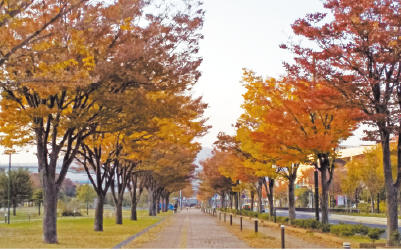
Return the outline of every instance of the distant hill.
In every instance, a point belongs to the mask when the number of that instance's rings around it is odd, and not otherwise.
[[[199,163],[199,162],[212,156],[212,149],[207,147],[203,147],[199,153],[198,154],[194,162],[195,164],[199,166],[200,167],[195,170],[200,171],[202,170],[202,169]]]

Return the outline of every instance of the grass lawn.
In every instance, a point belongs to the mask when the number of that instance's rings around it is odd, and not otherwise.
[[[162,219],[164,217],[171,215],[172,211],[165,213],[161,213],[154,217],[147,216],[148,211],[142,210],[138,210],[138,221],[129,221],[129,210],[123,210],[123,225],[116,225],[113,218],[104,218],[104,232],[93,232],[94,215],[94,211],[90,209],[89,217],[58,217],[58,238],[59,244],[42,244],[42,220],[20,221],[14,221],[9,225],[4,223],[0,224],[0,248],[89,248],[110,248],[125,240],[129,237],[139,232]]]
[[[347,237],[340,237],[345,241],[347,240],[355,242],[364,243],[374,243],[370,239],[369,237],[365,237],[357,235],[353,235],[355,236]],[[380,240],[376,240],[375,243],[386,243],[386,239],[378,239]],[[337,235],[336,237],[338,237]]]

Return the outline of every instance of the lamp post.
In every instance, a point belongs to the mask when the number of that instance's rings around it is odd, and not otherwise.
[[[11,154],[9,154],[9,168],[8,175],[9,179],[8,184],[8,217],[7,215],[8,222],[6,223],[10,224],[10,197],[11,181]]]
[[[11,150],[6,150],[5,149],[4,154],[9,155],[9,162],[8,181],[8,205],[7,220],[7,224],[10,224],[10,198],[11,180],[11,155],[14,154],[15,154],[15,150],[9,149]]]

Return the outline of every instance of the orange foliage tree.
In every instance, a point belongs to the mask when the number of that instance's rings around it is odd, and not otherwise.
[[[387,203],[387,246],[399,246],[398,222],[397,217],[398,196],[401,183],[401,144],[398,143],[398,155],[397,170],[395,174],[392,173],[390,154],[390,137],[400,134],[401,129],[399,115],[401,104],[400,62],[401,58],[399,51],[401,45],[400,40],[399,17],[399,1],[380,1],[368,0],[364,1],[342,0],[326,0],[322,2],[325,8],[333,14],[333,18],[325,21],[326,13],[309,14],[304,18],[298,20],[291,26],[296,35],[307,39],[314,45],[308,46],[298,44],[282,45],[281,48],[288,48],[294,53],[296,64],[285,64],[293,78],[311,82],[312,76],[320,83],[341,93],[334,98],[327,98],[326,102],[335,102],[339,106],[345,106],[359,109],[367,116],[365,121],[378,129],[369,134],[369,139],[380,141],[382,145],[383,157],[383,166]]]
[[[339,146],[340,141],[346,139],[356,129],[358,120],[361,115],[358,109],[340,109],[323,101],[320,97],[335,94],[331,89],[314,83],[284,79],[280,81],[270,78],[264,80],[260,77],[255,76],[254,72],[245,70],[243,80],[248,90],[244,97],[247,101],[245,103],[250,122],[254,119],[258,121],[257,126],[250,134],[254,141],[262,144],[261,151],[270,157],[275,164],[284,169],[281,175],[289,181],[289,203],[292,208],[294,218],[295,214],[294,185],[297,174],[297,170],[300,163],[309,163],[315,165],[321,173],[322,187],[322,223],[328,223],[328,188],[332,180],[334,166],[335,148]]]
[[[199,32],[203,22],[203,13],[198,4],[185,1],[184,5],[192,5],[182,12],[166,3],[157,7],[158,12],[147,13],[145,7],[149,7],[150,2],[139,0],[117,1],[110,5],[88,3],[79,5],[80,1],[49,2],[49,5],[36,5],[44,16],[36,21],[35,16],[20,14],[31,27],[43,27],[37,40],[30,37],[29,33],[15,36],[31,41],[17,48],[18,56],[10,57],[2,64],[1,132],[5,134],[2,143],[8,147],[30,143],[36,144],[39,169],[44,195],[43,242],[48,243],[57,243],[57,199],[60,188],[70,165],[75,158],[82,142],[91,135],[109,131],[112,126],[120,123],[122,127],[114,126],[114,131],[122,130],[124,126],[139,121],[126,119],[128,114],[142,111],[131,107],[140,103],[149,91],[157,92],[152,98],[156,99],[160,96],[186,92],[196,81],[201,74],[197,69],[201,61],[196,55],[198,48],[198,43],[202,36]],[[19,34],[12,30],[15,26],[4,25],[2,34]],[[60,174],[56,176],[56,166],[61,153],[63,156]],[[57,16],[60,11],[63,18],[56,18],[46,25],[45,21]],[[139,20],[144,21],[146,25],[139,26]]]

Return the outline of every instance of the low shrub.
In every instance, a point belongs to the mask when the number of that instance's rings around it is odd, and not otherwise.
[[[258,214],[258,218],[260,218],[264,220],[269,220],[270,218],[269,214]]]
[[[354,225],[356,234],[358,234],[362,236],[366,236],[369,232],[369,227],[365,225],[361,224],[357,224],[359,225]]]
[[[384,229],[378,228],[371,228],[368,233],[369,234],[367,234],[369,238],[373,241],[373,243],[377,240],[379,240],[381,236],[385,231]]]
[[[284,224],[288,224],[289,220],[289,219],[288,217],[280,216],[276,216],[276,222]]]
[[[348,236],[346,237],[352,236],[356,234],[356,229],[353,225],[345,224],[341,224],[337,225],[331,225],[330,228],[330,232],[338,236]]]
[[[74,215],[74,211],[67,210],[67,211],[62,212],[62,216],[82,216],[83,215],[79,212],[75,212],[75,215]]]
[[[329,233],[331,229],[331,225],[329,224],[321,224],[320,226],[323,233]]]
[[[314,229],[320,229],[322,224],[314,219],[297,219],[292,221],[292,225],[303,228]]]

